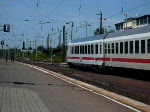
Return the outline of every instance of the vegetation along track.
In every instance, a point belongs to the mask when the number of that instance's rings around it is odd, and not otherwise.
[[[123,69],[118,71],[119,70],[113,70],[115,71],[110,70],[108,71],[104,71],[100,73],[96,73],[92,71],[89,70],[89,71],[82,69],[83,70],[75,69],[71,69],[67,67],[61,66],[58,64],[51,64],[40,62],[34,62],[22,61],[25,63],[30,63],[30,64],[42,67],[58,73],[60,73],[66,76],[79,80],[90,84],[104,89],[122,95],[136,100],[147,104],[150,104],[150,84],[148,74],[149,73],[148,71],[142,72],[135,72],[137,70],[127,70]],[[142,74],[140,75],[139,73],[140,73]],[[120,71],[122,72],[119,72]]]

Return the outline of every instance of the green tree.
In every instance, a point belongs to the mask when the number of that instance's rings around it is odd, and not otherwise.
[[[94,29],[94,35],[98,35],[106,33],[116,32],[114,31],[116,30],[112,29],[109,30],[102,28],[102,33],[100,33],[100,29],[98,27],[95,31]]]
[[[42,52],[46,50],[45,49],[44,46],[40,45],[42,46],[39,46],[38,45],[37,50]]]
[[[32,46],[31,48],[30,46],[28,50],[32,50]]]
[[[114,29],[110,29],[108,32],[108,33],[115,32],[115,30]]]
[[[102,33],[101,33],[99,28],[98,27],[95,31],[94,29],[94,35],[104,34],[104,28],[102,28]]]

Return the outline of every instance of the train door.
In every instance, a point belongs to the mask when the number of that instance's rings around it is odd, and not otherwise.
[[[112,54],[112,50],[111,46],[112,48],[112,43],[108,42],[106,43],[104,43],[103,46],[104,46],[103,51],[104,55],[103,56],[104,61],[103,65],[106,66],[110,66],[112,62],[112,57],[111,52]],[[114,44],[113,45],[114,47]]]
[[[103,43],[101,41],[99,44],[99,59],[101,63],[101,66],[103,66],[104,60],[104,55],[103,50],[104,52],[103,47]]]
[[[107,43],[103,43],[103,49],[102,47],[103,51],[103,62],[102,67],[105,68],[105,64],[106,60],[104,59],[106,59],[107,49]]]
[[[111,56],[112,52],[112,43],[108,43],[108,57],[107,57],[109,61],[110,64],[112,61],[112,54]]]
[[[99,43],[99,53],[101,58],[103,58],[103,44],[101,43]]]

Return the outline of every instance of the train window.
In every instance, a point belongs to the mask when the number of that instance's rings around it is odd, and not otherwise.
[[[75,46],[75,54],[77,54],[77,46]]]
[[[111,48],[110,47],[110,43],[108,43],[108,54],[110,54]]]
[[[147,42],[147,53],[150,53],[150,39],[148,39]]]
[[[141,53],[145,53],[145,40],[141,40]]]
[[[75,54],[75,49],[73,45],[72,50],[72,54]]]
[[[129,43],[130,49],[130,53],[133,53],[133,41],[130,41]]]
[[[100,43],[100,54],[102,54],[102,45]]]
[[[83,54],[83,46],[80,46],[80,54]]]
[[[94,54],[94,48],[92,47],[94,47],[92,43],[91,48],[91,54]]]
[[[88,54],[90,54],[91,49],[90,51],[91,48],[89,44],[88,47]]]
[[[114,54],[114,43],[112,43],[112,54]]]
[[[148,23],[150,23],[150,17],[148,17]]]
[[[83,53],[81,54],[84,54],[84,46],[82,46],[82,49]]]
[[[79,46],[75,46],[75,54],[79,54]]]
[[[137,21],[137,26],[139,26],[140,22],[138,18]]]
[[[141,18],[140,21],[140,25],[144,24],[143,23],[143,18]]]
[[[120,42],[120,54],[123,54],[123,42]]]
[[[73,52],[71,53],[75,54],[75,46],[73,46]]]
[[[82,54],[82,47],[80,45],[80,54]]]
[[[127,40],[124,44],[125,48],[125,52],[127,55],[128,51],[128,42]]]
[[[135,43],[135,53],[139,53],[139,40],[136,40]]]
[[[118,41],[116,44],[116,54],[118,54]]]
[[[95,47],[95,54],[98,54],[98,44],[96,44]]]
[[[85,54],[87,54],[87,45],[85,45]]]
[[[144,20],[144,24],[147,24],[147,18],[143,18]]]
[[[107,54],[107,44],[105,44],[105,54]]]
[[[77,46],[77,54],[79,54],[79,46]]]

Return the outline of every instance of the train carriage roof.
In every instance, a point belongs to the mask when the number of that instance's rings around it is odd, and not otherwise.
[[[146,33],[150,32],[150,25],[146,25],[148,26],[138,27],[140,28],[129,29],[121,31],[114,32],[110,33],[104,34],[93,36],[81,38],[75,39],[70,42],[70,44],[75,44],[83,42],[89,42],[94,41],[101,40],[105,38],[105,39],[119,37],[131,35],[137,34]]]
[[[124,36],[132,35],[137,34],[146,33],[150,32],[150,25],[146,25],[148,26],[138,27],[140,28],[129,29],[121,31],[113,32],[114,33],[110,33],[106,36],[106,40],[108,38],[112,38]]]
[[[92,41],[101,40],[105,38],[107,34],[104,34],[100,35],[92,36],[81,38],[75,39],[70,42],[72,43],[76,43],[85,42]]]

